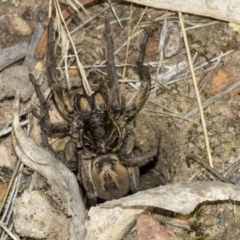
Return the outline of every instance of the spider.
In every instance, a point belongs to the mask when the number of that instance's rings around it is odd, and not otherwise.
[[[141,154],[135,149],[135,136],[133,132],[125,129],[126,124],[131,120],[144,104],[149,95],[151,87],[151,77],[143,63],[144,54],[149,35],[146,35],[141,46],[137,64],[141,84],[134,98],[127,104],[125,104],[120,94],[117,77],[117,73],[114,61],[113,46],[113,42],[110,31],[110,25],[108,19],[105,19],[105,33],[107,46],[106,51],[106,66],[108,77],[105,86],[101,86],[89,97],[83,89],[79,89],[72,98],[73,104],[69,102],[69,92],[64,91],[56,76],[55,67],[53,19],[50,19],[48,29],[48,44],[46,66],[46,70],[49,83],[57,109],[66,122],[65,127],[58,127],[50,123],[47,103],[43,96],[37,83],[32,74],[30,74],[30,78],[35,88],[38,97],[42,106],[42,112],[41,116],[35,114],[38,118],[43,129],[46,133],[60,131],[73,137],[67,144],[65,149],[67,166],[73,171],[77,171],[77,177],[84,189],[91,205],[97,204],[97,198],[108,200],[125,196],[129,191],[136,192],[139,190],[139,167],[147,163],[151,158],[157,154],[156,148],[148,152]],[[49,148],[46,138],[45,145]]]

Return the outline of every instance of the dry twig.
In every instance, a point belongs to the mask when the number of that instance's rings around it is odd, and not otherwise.
[[[5,225],[5,224],[0,221],[0,226],[3,230],[4,228],[4,230],[11,238],[11,239],[15,240],[19,240],[19,238],[12,233]]]
[[[20,160],[26,165],[46,178],[51,188],[57,195],[62,201],[62,206],[65,210],[67,215],[71,217],[70,232],[70,239],[83,239],[86,233],[84,225],[85,221],[85,209],[79,190],[78,184],[76,178],[73,173],[49,152],[46,150],[38,146],[34,140],[27,136],[19,124],[19,118],[18,114],[19,108],[19,93],[17,93],[14,105],[14,117],[12,125],[13,127],[12,135],[14,148],[15,151]]]
[[[186,156],[186,160],[189,161],[189,160],[193,160],[200,164],[201,165],[212,174],[219,178],[222,181],[228,183],[232,183],[231,181],[223,176],[214,169],[211,167],[198,157],[192,154],[190,154]]]
[[[23,65],[25,65],[29,67],[30,71],[34,69],[37,59],[35,57],[35,51],[38,44],[39,40],[41,37],[44,31],[44,30],[41,24],[39,23],[34,32],[33,36],[32,36],[30,44],[28,48],[26,56],[24,60]]]
[[[4,68],[17,61],[20,59],[24,58],[26,55],[29,44],[28,42],[24,41],[25,42],[21,42],[15,45],[4,49],[0,49],[0,71],[4,69]]]

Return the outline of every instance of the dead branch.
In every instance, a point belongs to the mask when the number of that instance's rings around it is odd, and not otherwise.
[[[116,206],[129,207],[139,206],[146,207],[156,207],[164,209],[182,214],[190,214],[195,208],[198,204],[207,201],[222,201],[230,199],[234,201],[240,201],[240,186],[232,184],[220,182],[199,181],[197,182],[179,183],[166,185],[151,189],[141,192],[119,199],[106,202],[100,205],[100,207],[109,208]]]
[[[0,71],[4,69],[4,68],[17,61],[25,57],[26,55],[29,44],[28,42],[24,41],[25,42],[21,42],[15,45],[4,49],[0,49]]]
[[[34,68],[37,60],[35,58],[34,53],[38,44],[39,40],[42,35],[44,31],[44,30],[41,24],[39,23],[35,30],[28,48],[26,56],[24,60],[23,65],[29,66],[30,71],[32,71]]]
[[[15,101],[13,109],[14,109],[14,114],[12,126],[13,128],[12,135],[14,148],[17,155],[22,162],[26,165],[46,178],[50,186],[52,191],[57,194],[57,198],[61,200],[61,207],[63,207],[67,215],[72,218],[69,232],[69,239],[84,239],[86,232],[84,224],[85,220],[85,210],[83,202],[79,191],[79,187],[76,178],[72,172],[51,154],[51,153],[37,145],[34,140],[27,136],[26,134],[20,126],[18,114],[19,110],[19,93],[18,91]]]
[[[206,16],[222,20],[238,23],[240,23],[240,17],[239,13],[240,9],[240,4],[239,0],[226,1],[224,0],[200,0],[196,1],[192,0],[182,0],[178,1],[164,0],[160,1],[154,0],[150,0],[146,1],[142,0],[125,0],[125,1],[147,6],[160,9],[165,9],[173,11],[178,11],[197,15]]]

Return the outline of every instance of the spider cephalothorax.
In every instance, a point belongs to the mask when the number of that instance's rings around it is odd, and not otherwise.
[[[85,151],[94,156],[100,153],[114,152],[118,149],[120,145],[121,133],[119,128],[116,122],[109,112],[108,101],[104,97],[104,96],[100,91],[95,92],[89,97],[78,95],[75,98],[75,108],[79,115],[82,117],[83,127],[80,131],[80,141]]]
[[[151,78],[146,68],[143,64],[143,57],[148,38],[148,35],[144,38],[137,63],[141,84],[135,96],[128,104],[124,104],[119,91],[116,67],[115,69],[113,50],[113,42],[110,33],[110,25],[107,18],[105,22],[107,49],[106,54],[106,65],[108,76],[105,87],[101,87],[90,96],[86,94],[84,90],[75,91],[76,93],[72,98],[72,104],[65,102],[67,94],[61,87],[61,83],[57,79],[55,72],[54,41],[53,30],[53,22],[51,19],[49,23],[48,33],[47,70],[48,80],[52,90],[55,103],[58,110],[66,121],[65,134],[72,135],[72,138],[67,145],[66,150],[66,161],[68,166],[73,170],[77,169],[77,176],[80,182],[83,186],[91,203],[95,205],[97,197],[104,199],[109,199],[118,198],[125,195],[130,191],[135,192],[139,190],[139,166],[144,164],[157,154],[157,147],[149,152],[139,155],[135,149],[135,136],[133,132],[123,130],[126,124],[139,110],[147,99],[150,92],[151,84]],[[46,122],[44,129],[46,133],[58,129],[50,123],[48,113],[47,104],[42,95],[32,75],[30,75],[38,96],[43,106],[41,122]],[[76,139],[76,132],[78,136]]]

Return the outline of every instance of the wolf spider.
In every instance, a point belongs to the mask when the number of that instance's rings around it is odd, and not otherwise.
[[[35,88],[38,97],[42,106],[42,112],[41,116],[34,114],[38,118],[43,129],[46,133],[59,131],[72,137],[67,144],[66,151],[71,154],[66,154],[66,164],[72,171],[76,170],[78,179],[84,188],[91,205],[96,204],[97,198],[108,200],[121,197],[125,195],[130,191],[135,192],[139,191],[139,167],[147,163],[153,156],[157,154],[157,148],[140,155],[135,149],[135,137],[133,131],[124,131],[126,123],[141,109],[148,97],[151,87],[151,78],[146,68],[143,64],[144,53],[149,35],[146,35],[141,46],[140,52],[137,63],[141,84],[135,96],[128,104],[124,104],[120,95],[118,84],[116,67],[114,62],[113,43],[110,33],[110,25],[108,19],[105,19],[106,39],[107,44],[106,59],[106,64],[108,79],[105,86],[102,86],[89,97],[83,89],[74,95],[74,100],[72,105],[68,102],[69,93],[63,90],[61,83],[57,79],[55,69],[53,20],[50,20],[48,30],[48,44],[46,66],[47,75],[57,109],[61,115],[66,121],[64,128],[53,125],[50,121],[47,104],[34,77],[30,73],[30,78]],[[45,147],[50,147],[47,143]]]

